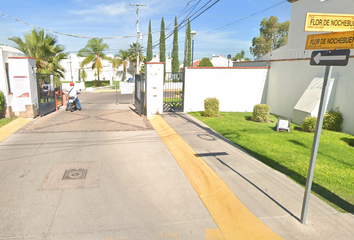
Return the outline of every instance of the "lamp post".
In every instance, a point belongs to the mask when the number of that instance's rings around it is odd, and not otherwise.
[[[193,68],[193,63],[194,49],[194,41],[195,35],[198,33],[195,31],[191,31],[192,43],[192,60],[191,63]]]

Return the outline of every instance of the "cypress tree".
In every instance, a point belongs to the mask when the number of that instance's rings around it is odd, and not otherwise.
[[[186,66],[191,66],[191,27],[189,19],[188,20],[187,35],[187,61]]]
[[[159,52],[160,58],[160,62],[164,62],[165,64],[166,60],[166,52],[165,54],[166,50],[165,37],[165,29],[164,18],[162,18],[161,23],[160,39]]]
[[[177,21],[177,17],[175,17],[175,23],[174,36],[173,43],[172,60],[172,73],[179,73],[179,67],[178,50],[178,30]]]
[[[147,48],[147,54],[146,61],[149,62],[152,60],[153,56],[152,45],[152,41],[151,26],[151,19],[149,22],[149,27],[148,31],[149,31],[148,37]]]

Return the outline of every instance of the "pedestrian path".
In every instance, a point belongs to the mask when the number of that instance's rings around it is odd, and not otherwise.
[[[157,132],[185,174],[218,226],[220,231],[219,231],[217,239],[282,239],[247,209],[240,201],[226,184],[198,155],[167,123],[161,116],[157,115],[149,119]]]
[[[15,119],[15,120],[0,128],[0,142],[4,141],[4,140],[10,136],[15,132],[25,125],[30,121],[31,121],[30,119],[20,118]]]

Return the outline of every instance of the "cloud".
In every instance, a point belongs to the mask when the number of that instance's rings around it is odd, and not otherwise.
[[[86,17],[99,16],[113,16],[111,17],[122,15],[126,13],[130,10],[128,5],[125,3],[117,3],[115,4],[108,5],[104,4],[100,4],[95,6],[91,8],[75,11],[70,12],[76,14],[81,15],[85,15]]]

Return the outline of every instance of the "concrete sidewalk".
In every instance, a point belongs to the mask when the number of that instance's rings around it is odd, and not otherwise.
[[[162,115],[165,120],[222,179],[232,190],[237,197],[251,212],[268,226],[272,230],[280,236],[285,239],[352,239],[354,235],[354,215],[350,214],[340,213],[335,210],[313,195],[311,195],[306,225],[301,224],[299,220],[301,211],[304,189],[282,174],[274,170],[257,160],[198,120],[185,113],[173,113]]]
[[[180,136],[167,134],[168,139],[162,139],[146,117],[136,115],[133,106],[110,104],[114,99],[114,95],[106,94],[107,99],[102,98],[101,94],[83,93],[80,97],[84,110],[71,113],[62,110],[34,120],[0,143],[0,239],[118,239],[122,240],[141,239],[270,239],[271,233],[256,237],[253,233],[264,223],[272,232],[285,239],[351,239],[354,234],[354,215],[339,213],[316,197],[311,195],[307,224],[303,225],[299,221],[304,189],[286,177],[255,159],[196,119],[185,113],[173,113],[160,115],[169,124],[161,128],[171,127]],[[247,221],[233,212],[229,223],[221,210],[229,208],[241,209],[240,206],[228,205],[230,193],[216,201],[208,197],[224,192],[226,187],[217,188],[214,181],[224,182],[241,203],[258,219]],[[199,155],[197,167],[206,163],[213,171],[202,175],[191,168],[181,166],[181,158],[188,155],[183,151],[190,152],[189,156]],[[242,238],[227,235],[225,225],[240,226]],[[165,141],[176,140],[179,136],[178,142],[185,141],[186,145],[180,150],[172,143],[176,156]],[[214,202],[226,205],[214,208]],[[205,187],[206,181],[212,187],[210,191]],[[210,182],[209,175],[214,176]],[[222,180],[214,180],[218,177]]]

